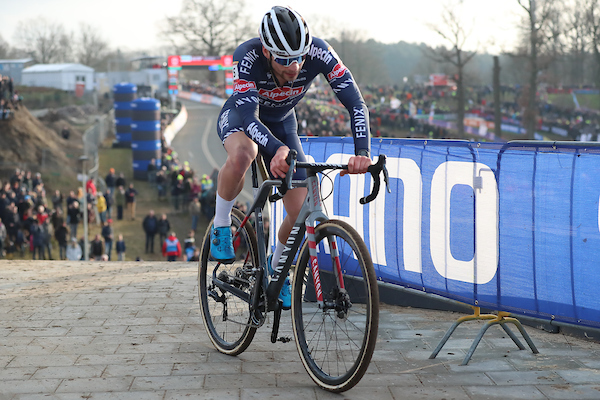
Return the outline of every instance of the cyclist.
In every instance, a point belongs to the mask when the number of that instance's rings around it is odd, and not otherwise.
[[[312,36],[306,23],[299,13],[290,8],[276,6],[266,13],[259,28],[259,36],[241,44],[233,54],[234,91],[221,110],[217,125],[217,130],[227,152],[227,159],[218,176],[216,206],[214,222],[211,232],[211,251],[213,258],[229,264],[235,260],[231,229],[231,212],[236,197],[242,190],[246,172],[260,150],[273,178],[284,178],[289,168],[286,159],[291,148],[298,151],[298,161],[306,161],[297,132],[297,122],[294,107],[303,98],[314,79],[320,74],[324,75],[334,92],[350,114],[356,154],[348,160],[348,173],[365,173],[372,163],[370,157],[370,134],[368,109],[351,74],[335,52],[324,40]],[[287,215],[280,227],[276,248],[269,260],[269,265],[276,266],[294,222],[301,208],[306,195],[306,188],[296,188],[286,193],[283,200]],[[288,278],[280,294],[284,309],[289,309],[291,304],[291,292]],[[294,173],[294,179],[306,179],[306,171],[300,170]],[[270,271],[276,280],[280,271]]]

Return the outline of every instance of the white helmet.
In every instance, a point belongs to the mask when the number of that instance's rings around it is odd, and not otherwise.
[[[264,47],[274,55],[278,57],[287,58],[302,56],[308,53],[312,41],[312,37],[306,23],[299,13],[287,7],[276,6],[266,13],[262,21],[259,31],[260,39]]]

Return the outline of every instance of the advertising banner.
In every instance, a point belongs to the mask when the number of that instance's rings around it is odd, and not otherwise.
[[[391,194],[382,190],[376,200],[362,207],[358,200],[370,192],[371,178],[366,175],[340,176],[337,171],[322,177],[322,194],[328,216],[348,222],[360,233],[369,248],[379,280],[483,307],[576,324],[600,327],[600,207],[600,148],[590,143],[566,142],[534,142],[486,143],[399,139],[372,139],[372,159],[382,153],[387,155]],[[316,162],[342,163],[355,153],[352,138],[302,138],[305,153]],[[272,207],[273,228],[279,225],[284,214],[281,203]]]

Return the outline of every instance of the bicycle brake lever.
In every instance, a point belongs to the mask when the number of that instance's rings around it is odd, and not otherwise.
[[[386,157],[384,154],[380,154],[378,160],[376,164],[372,165],[368,168],[368,172],[370,172],[374,183],[373,190],[368,196],[364,197],[359,200],[360,204],[364,205],[372,201],[377,197],[380,187],[380,181],[379,174],[382,170],[384,173],[384,180],[386,184],[388,192],[391,192],[388,183],[388,175],[387,170],[385,167],[386,161]]]
[[[391,189],[389,185],[389,176],[386,165],[385,163],[382,168],[384,176],[384,181],[386,185],[387,192],[390,193],[391,193]]]
[[[297,156],[297,150],[291,149],[288,154],[286,161],[290,167],[287,173],[286,172],[286,177],[282,181],[282,185],[279,187],[277,192],[269,197],[269,202],[275,202],[283,198],[287,191],[287,190],[292,189],[291,183],[293,176],[293,172],[295,168]]]

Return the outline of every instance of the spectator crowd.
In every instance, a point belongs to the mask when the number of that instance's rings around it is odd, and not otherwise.
[[[114,203],[110,189],[103,192],[97,191],[94,179],[90,178],[85,184],[86,194],[81,188],[71,191],[66,195],[57,190],[48,196],[41,174],[19,169],[15,169],[11,176],[0,182],[0,257],[42,259],[47,260],[60,259],[79,260],[84,258],[85,253],[84,248],[85,238],[78,235],[86,212],[89,223],[101,225],[101,233],[92,240],[89,249],[90,258],[97,260],[112,260],[113,242],[117,244],[116,252],[119,258],[124,258],[125,248],[122,235],[115,241],[112,216]],[[85,203],[88,209],[83,209]]]
[[[157,201],[167,203],[173,214],[180,214],[189,216],[190,226],[183,244],[179,241],[177,234],[172,228],[166,213],[156,216],[153,209],[143,218],[142,225],[145,236],[145,253],[160,252],[169,261],[179,260],[193,261],[198,259],[199,253],[194,237],[199,225],[200,221],[209,222],[214,215],[216,196],[216,184],[218,170],[213,170],[210,176],[206,174],[199,175],[191,167],[188,161],[182,161],[176,151],[163,141],[161,160],[153,159],[149,165],[147,173],[148,182],[155,191]],[[155,245],[155,239],[158,235],[159,245]]]
[[[0,120],[6,120],[13,116],[14,111],[18,109],[22,101],[22,96],[19,95],[18,90],[15,89],[15,86],[12,78],[8,76],[0,74]]]

